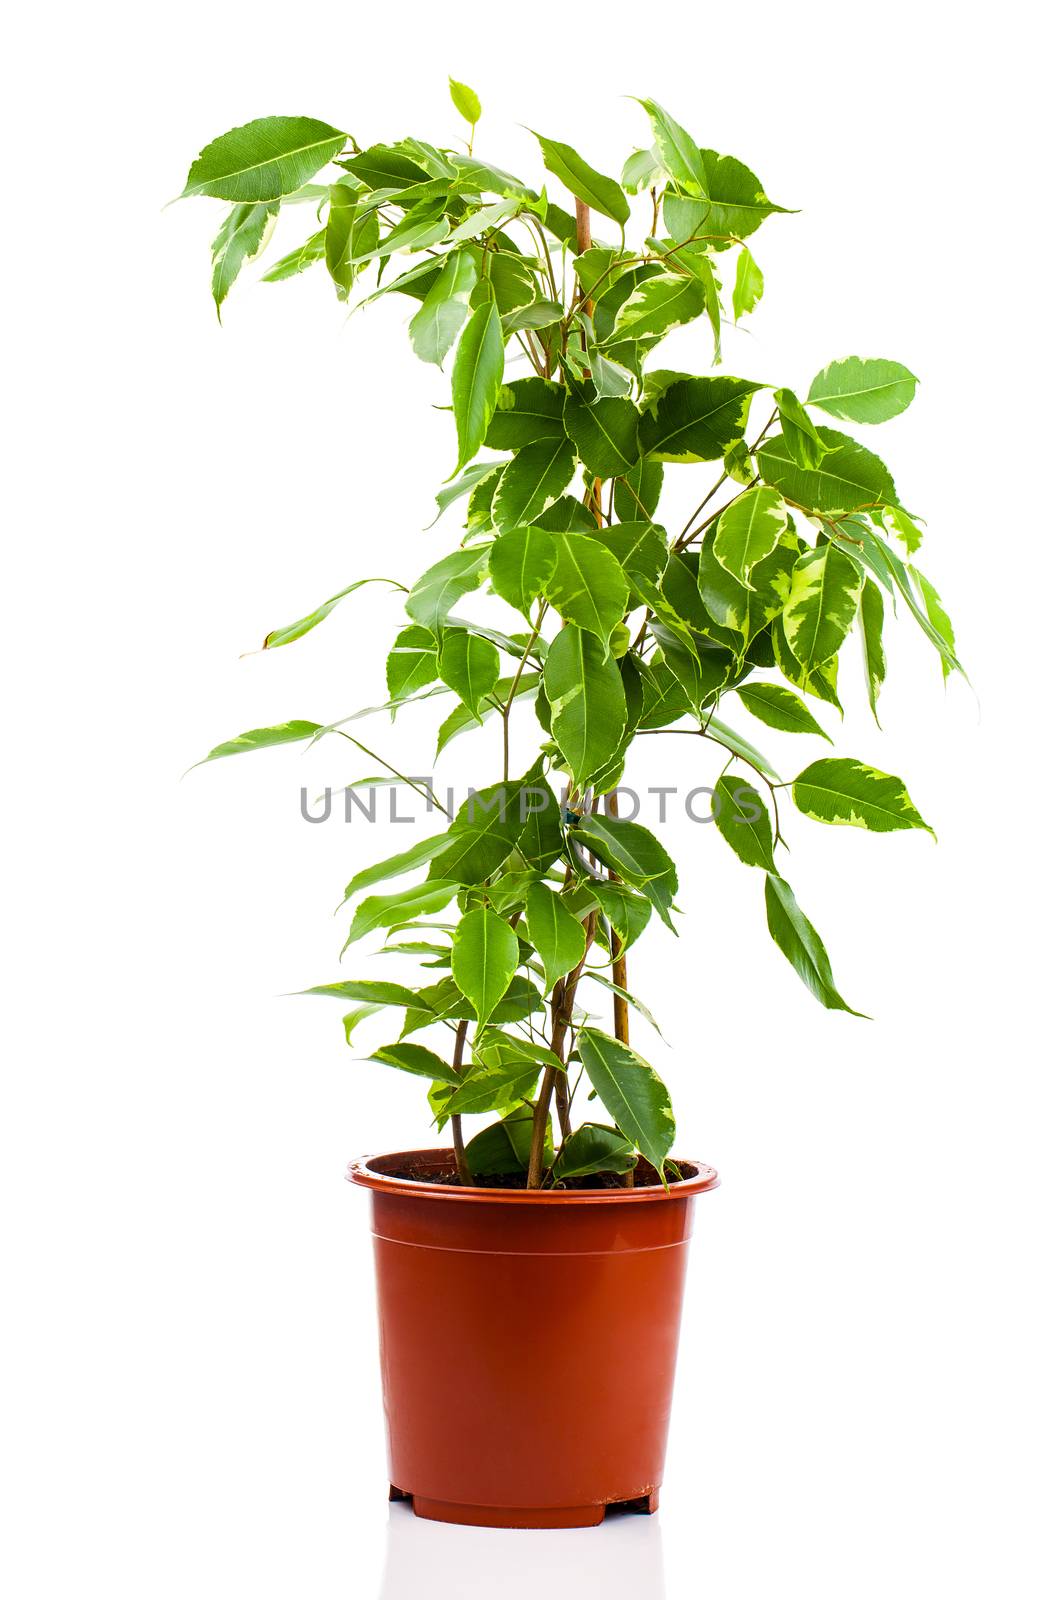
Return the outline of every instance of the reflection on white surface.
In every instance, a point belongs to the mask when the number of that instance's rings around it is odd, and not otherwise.
[[[615,1515],[596,1528],[564,1530],[499,1530],[462,1527],[417,1519],[407,1504],[393,1504],[390,1510],[385,1565],[379,1600],[497,1600],[538,1600],[539,1595],[567,1592],[569,1584],[588,1595],[608,1593],[632,1594],[633,1600],[666,1600],[660,1516]]]

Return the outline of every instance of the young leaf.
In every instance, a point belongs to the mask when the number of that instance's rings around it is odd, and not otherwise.
[[[458,885],[454,882],[432,881],[387,895],[369,896],[361,902],[355,913],[344,948],[378,929],[406,923],[419,916],[434,913],[444,908],[457,893]]]
[[[732,301],[734,319],[737,323],[740,317],[753,311],[763,294],[764,284],[763,274],[747,247],[742,245],[738,256]]]
[[[452,101],[459,114],[474,128],[482,114],[480,101],[476,93],[468,86],[449,77],[448,82]]]
[[[300,719],[271,727],[250,730],[213,748],[203,760],[196,765],[224,757],[250,752],[278,745],[302,741],[312,737],[321,731],[321,725]]]
[[[629,605],[629,590],[623,571],[615,557],[597,540],[579,533],[550,535],[556,556],[554,571],[544,587],[547,597],[563,619],[607,641],[614,627],[623,619]]]
[[[620,1131],[660,1172],[674,1140],[676,1128],[668,1091],[656,1072],[636,1052],[599,1030],[584,1028],[578,1034],[578,1047],[584,1068],[598,1096]]]
[[[295,622],[269,632],[264,640],[262,648],[266,650],[281,647],[296,641],[324,621],[342,599],[366,585],[379,582],[389,584],[394,588],[403,589],[402,585],[391,579],[381,578],[363,578],[354,582],[324,602],[313,611]]]
[[[836,417],[860,423],[877,424],[894,417],[906,409],[913,399],[918,380],[906,367],[896,361],[849,358],[828,364],[813,380],[807,398],[808,403],[819,407]]]
[[[498,310],[494,302],[487,300],[474,311],[458,343],[453,370],[452,397],[459,447],[457,470],[464,468],[483,443],[495,408],[504,370],[504,339]]]
[[[492,588],[503,600],[528,617],[532,606],[544,590],[556,567],[556,549],[552,536],[536,525],[511,529],[500,535],[492,547],[489,562],[489,575]]]
[[[515,932],[505,920],[487,908],[479,908],[465,914],[454,933],[452,951],[452,975],[460,991],[472,1005],[481,1024],[486,1022],[508,989],[519,962],[519,945]]]
[[[373,1051],[368,1059],[397,1068],[408,1073],[434,1081],[455,1085],[459,1083],[459,1076],[450,1065],[430,1050],[420,1045],[404,1043],[396,1043],[381,1047]]]
[[[541,147],[545,167],[563,182],[573,196],[623,227],[629,219],[629,204],[620,186],[616,181],[597,172],[571,147],[534,133]]]
[[[639,99],[640,103],[648,115],[655,136],[656,146],[664,168],[677,185],[690,187],[701,193],[706,188],[707,174],[699,146],[679,123],[652,99]]]
[[[486,575],[488,548],[458,549],[433,565],[417,580],[406,601],[406,611],[413,620],[437,636],[450,611],[458,599],[479,587]]]
[[[441,366],[468,316],[469,296],[477,281],[476,265],[469,253],[457,250],[448,255],[441,272],[427,293],[420,309],[410,322],[410,338],[415,352],[421,360]]]
[[[560,496],[574,474],[574,448],[565,436],[542,440],[523,449],[509,462],[503,471],[494,496],[492,514],[496,528],[506,529],[534,521]]]
[[[780,685],[757,682],[748,682],[737,685],[735,691],[748,711],[768,726],[787,732],[815,734],[830,742],[830,738],[799,697],[790,690]]]
[[[559,1184],[569,1179],[601,1172],[627,1173],[637,1165],[636,1147],[615,1129],[592,1123],[585,1123],[573,1131],[562,1144],[552,1169],[554,1183]]]
[[[669,913],[677,887],[677,873],[674,864],[662,845],[648,829],[633,821],[597,815],[585,815],[571,832],[570,838],[590,851],[627,883],[644,893],[669,928],[673,927]]]
[[[304,117],[268,117],[231,130],[207,145],[192,165],[181,197],[204,195],[239,203],[272,202],[295,192],[341,151],[348,136],[324,122]]]
[[[831,824],[853,826],[879,832],[918,828],[933,832],[915,808],[901,780],[857,761],[843,758],[825,758],[812,763],[791,784],[792,797],[798,809],[811,818]]]
[[[782,437],[792,458],[799,467],[817,469],[829,449],[802,404],[790,389],[781,388],[774,391],[774,397],[781,421]]]
[[[721,513],[713,543],[713,553],[719,563],[742,584],[751,589],[750,574],[752,568],[772,551],[787,527],[788,515],[779,492],[767,486],[758,486],[739,496]]]
[[[562,897],[541,883],[536,883],[528,891],[526,897],[526,913],[528,933],[545,969],[546,993],[550,991],[557,980],[575,968],[585,952],[585,933],[582,923],[568,910]]]
[[[562,629],[549,648],[544,671],[544,684],[552,715],[552,732],[580,790],[603,771],[618,750],[627,722],[625,689],[616,662],[599,640],[571,624]]]
[[[809,672],[833,657],[840,648],[857,613],[862,585],[860,570],[836,545],[826,544],[808,552],[798,560],[791,574],[791,586],[782,617],[787,641],[800,664]]]
[[[886,673],[886,664],[882,635],[884,616],[884,605],[881,589],[872,580],[866,579],[861,597],[859,619],[864,660],[865,676],[869,702],[876,724],[880,725],[877,712],[877,704]],[[942,658],[942,666],[946,676],[950,670]]]
[[[767,810],[758,791],[743,779],[726,774],[719,779],[715,791],[712,811],[717,829],[744,863],[774,871],[772,828]]]
[[[774,872],[768,872],[765,893],[768,926],[771,936],[815,998],[828,1009],[845,1011],[857,1016],[863,1016],[847,1004],[836,989],[827,952],[817,932],[801,910],[789,884]]]
[[[451,628],[444,631],[439,657],[439,675],[478,720],[483,701],[494,691],[500,675],[500,660],[497,648],[488,640],[461,628]]]

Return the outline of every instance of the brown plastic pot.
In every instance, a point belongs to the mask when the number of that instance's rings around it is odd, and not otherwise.
[[[393,1176],[408,1169],[438,1176],[453,1171],[451,1151],[425,1149],[351,1162],[347,1178],[372,1190],[381,1359],[392,1498],[412,1500],[416,1515],[434,1520],[495,1527],[573,1527],[599,1524],[611,1504],[654,1512],[662,1479],[694,1199],[720,1182],[713,1168],[678,1161],[685,1180],[662,1187],[557,1192],[466,1188]]]

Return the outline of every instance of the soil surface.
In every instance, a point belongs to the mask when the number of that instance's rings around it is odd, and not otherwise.
[[[452,1159],[443,1162],[443,1152],[437,1152],[439,1160],[422,1161],[401,1167],[384,1165],[385,1174],[401,1180],[458,1187],[459,1181]],[[606,1172],[567,1179],[558,1185],[546,1184],[547,1190],[564,1191],[593,1191],[616,1190],[631,1187],[620,1174]],[[496,1174],[478,1178],[476,1187],[500,1190],[526,1190],[526,1172]],[[633,1173],[633,1188],[662,1187],[660,1175],[650,1163],[640,1157]],[[679,1165],[671,1161],[667,1166],[668,1180],[675,1182],[679,1176],[687,1178],[694,1175],[696,1168],[686,1163]]]

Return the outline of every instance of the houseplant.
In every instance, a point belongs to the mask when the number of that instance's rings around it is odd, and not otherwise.
[[[945,674],[960,669],[948,615],[914,560],[922,535],[880,458],[836,423],[872,427],[909,406],[917,379],[900,363],[849,356],[826,364],[805,390],[663,368],[655,351],[670,330],[699,322],[719,363],[723,318],[748,316],[764,290],[749,240],[777,206],[743,163],[702,147],[654,100],[640,101],[652,143],[630,155],[619,182],[595,170],[571,147],[536,134],[543,167],[575,210],[483,161],[473,147],[480,102],[467,86],[451,83],[452,100],[470,127],[464,151],[410,139],[364,147],[342,130],[311,118],[264,118],[215,139],[192,164],[184,193],[230,203],[213,244],[213,293],[218,313],[242,265],[262,252],[280,208],[302,205],[313,231],[264,274],[273,283],[324,263],[340,300],[362,306],[394,293],[409,300],[414,353],[451,371],[451,476],[437,492],[439,513],[461,506],[463,529],[405,594],[405,615],[387,659],[388,711],[437,694],[453,697],[436,749],[477,729],[489,779],[434,834],[353,877],[348,945],[383,932],[385,949],[422,964],[415,983],[349,979],[307,991],[344,1000],[348,1042],[365,1018],[386,1009],[402,1020],[370,1059],[425,1080],[429,1118],[452,1145],[353,1163],[349,1176],[373,1190],[393,1486],[424,1516],[534,1526],[596,1522],[614,1500],[654,1508],[661,1472],[687,1239],[694,1196],[717,1183],[709,1167],[671,1158],[675,1126],[667,1088],[631,1045],[628,954],[654,915],[672,929],[677,870],[656,833],[620,813],[618,782],[633,741],[675,732],[704,739],[725,758],[712,798],[717,831],[761,884],[771,937],[822,1006],[847,1011],[824,947],[781,871],[787,813],[882,832],[927,827],[900,780],[846,756],[818,755],[787,783],[727,714],[830,743],[821,716],[838,708],[838,658],[851,632],[863,647],[866,690],[874,715],[885,673],[883,622],[897,604],[933,645]],[[303,720],[251,731],[212,749],[207,759],[334,735],[376,759],[344,726]],[[664,527],[659,506],[669,468],[711,468],[683,527]],[[297,641],[370,579],[357,578],[311,613],[267,635],[268,650]],[[510,722],[535,717],[538,757],[523,773],[510,767]],[[496,599],[493,621],[483,626],[454,608],[485,585]],[[460,1384],[435,1383],[435,1351],[458,1352]],[[411,888],[378,889],[413,873]],[[462,1118],[486,1119],[469,1138]]]

